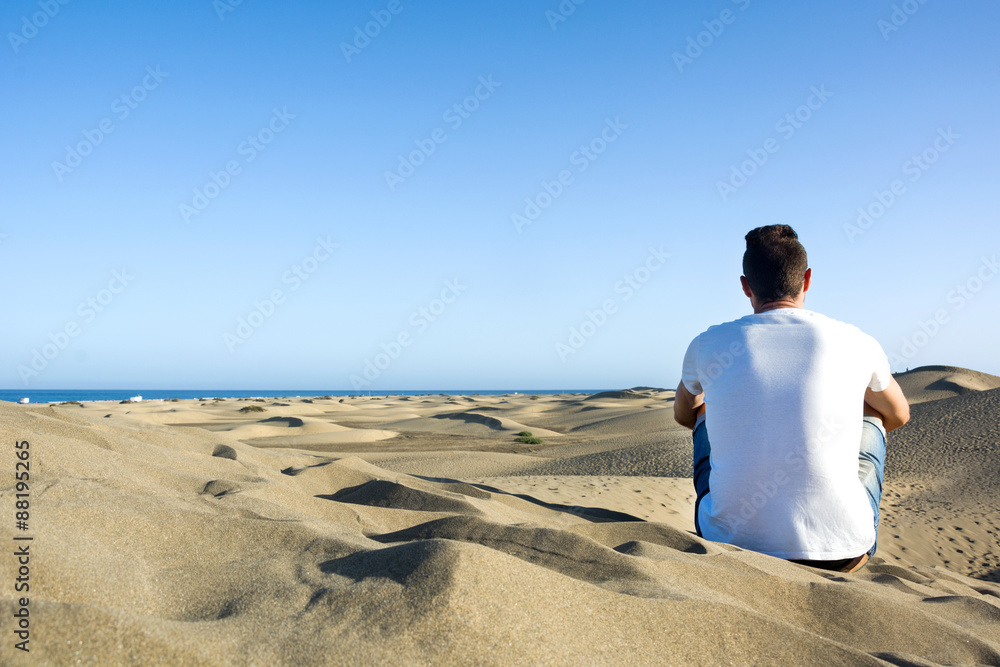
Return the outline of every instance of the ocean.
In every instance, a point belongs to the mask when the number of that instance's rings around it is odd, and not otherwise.
[[[26,397],[32,403],[57,403],[69,401],[123,401],[139,395],[145,400],[227,398],[312,397],[330,396],[339,397],[363,395],[382,396],[398,395],[405,396],[430,395],[458,395],[551,394],[578,393],[591,394],[604,390],[437,390],[415,391],[382,391],[306,390],[222,390],[218,389],[174,390],[127,389],[113,390],[82,390],[70,389],[48,390],[26,389],[0,389],[0,400],[15,403]]]

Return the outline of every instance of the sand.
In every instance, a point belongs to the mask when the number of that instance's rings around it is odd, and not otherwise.
[[[945,366],[925,366],[897,374],[896,378],[908,399],[911,405],[942,399],[979,391],[1000,388],[1000,377],[957,367]]]
[[[31,534],[30,656],[15,649],[11,618],[19,606],[12,585],[18,574],[12,546],[1,559],[3,632],[0,664],[574,664],[1000,664],[1000,501],[1000,393],[982,373],[934,366],[903,375],[914,394],[912,422],[890,436],[879,554],[859,574],[832,574],[694,536],[689,433],[672,422],[672,392],[648,387],[602,395],[423,397],[193,401],[51,406],[0,404],[0,431],[6,443],[31,442],[31,530],[18,532],[13,521],[15,448],[4,446],[0,462],[8,472],[0,499],[8,519],[0,523],[0,540]],[[527,429],[543,443],[518,443],[515,434]]]

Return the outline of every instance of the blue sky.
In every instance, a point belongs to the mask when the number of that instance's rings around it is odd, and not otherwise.
[[[750,312],[738,281],[745,232],[777,221],[797,228],[816,275],[806,306],[855,324],[878,338],[897,368],[950,363],[1000,375],[997,176],[1000,6],[995,1],[767,3],[751,0],[688,3],[544,1],[279,3],[182,0],[174,3],[11,0],[0,9],[2,83],[0,260],[5,283],[0,387],[56,388],[570,389],[676,384],[686,343],[706,327]]]

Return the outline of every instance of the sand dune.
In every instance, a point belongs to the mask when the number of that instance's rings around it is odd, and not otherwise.
[[[468,482],[502,490],[514,494],[524,495],[551,505],[561,506],[576,514],[593,514],[595,509],[611,510],[637,519],[666,524],[681,531],[694,532],[693,512],[695,497],[693,486],[689,479],[662,477],[564,475],[560,476],[538,476],[521,475],[504,477],[468,478]]]
[[[526,430],[538,437],[558,437],[562,435],[557,432],[524,424],[515,420],[494,416],[485,411],[471,411],[446,412],[427,417],[420,417],[387,422],[382,425],[386,428],[398,431],[421,433],[419,432],[482,437],[510,437]]]
[[[350,428],[316,418],[308,418],[276,416],[247,423],[212,424],[207,426],[208,430],[228,432],[246,443],[261,447],[293,447],[315,449],[330,445],[339,445],[347,443],[370,443],[395,437],[397,432],[374,429],[358,429]]]
[[[648,391],[630,390],[606,391],[591,395],[583,400],[594,401],[609,399],[616,400],[630,399],[639,400],[648,399],[651,395]]]
[[[32,454],[32,653],[29,660],[8,641],[0,643],[2,664],[503,664],[768,664],[851,665],[1000,664],[1000,599],[997,518],[1000,390],[968,392],[914,405],[912,422],[891,436],[880,550],[874,562],[856,575],[831,574],[693,536],[689,434],[669,419],[672,393],[638,388],[645,397],[407,397],[268,401],[264,413],[240,413],[249,402],[184,402],[74,407],[0,405],[0,435],[8,441],[29,440]],[[543,435],[540,446],[515,442],[514,428]],[[0,604],[7,619],[18,605],[8,586]],[[0,576],[12,582],[16,563],[0,557]],[[12,543],[14,525],[0,521],[0,538]],[[13,470],[13,449],[7,447],[2,464]],[[7,482],[1,502],[12,503],[14,489]]]
[[[957,396],[972,392],[1000,388],[1000,377],[963,368],[947,366],[924,366],[894,375],[911,405]]]
[[[457,413],[448,413],[435,415],[434,419],[448,419],[460,421],[469,424],[481,424],[495,431],[510,433],[522,432],[532,428],[531,433],[537,437],[560,437],[561,433],[537,427],[530,427],[514,420],[496,416],[491,416],[483,410],[478,412],[468,411]]]

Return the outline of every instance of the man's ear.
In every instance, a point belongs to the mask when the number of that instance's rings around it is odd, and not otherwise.
[[[741,276],[740,279],[744,294],[749,298],[753,297],[752,291],[749,284],[748,280],[745,276]]]
[[[807,269],[804,275],[803,293],[809,291],[811,284],[811,277],[812,275],[811,268],[807,268]]]

